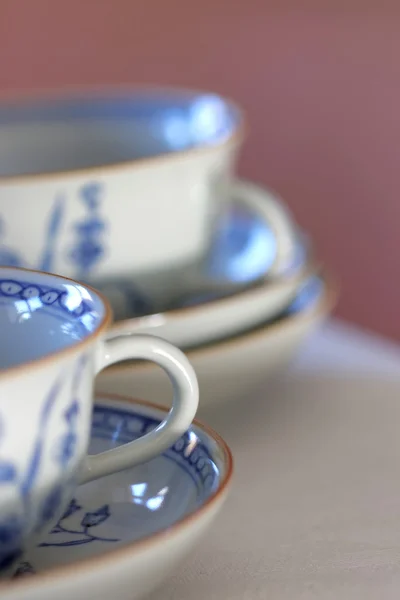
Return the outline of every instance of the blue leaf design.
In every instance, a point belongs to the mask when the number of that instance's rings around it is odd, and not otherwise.
[[[68,518],[74,514],[82,509],[82,508],[77,502],[75,498],[73,498],[70,502],[68,507],[62,516],[60,520],[61,521]]]
[[[64,213],[64,204],[65,202],[63,197],[59,197],[55,203],[50,218],[47,229],[46,242],[42,257],[39,264],[39,269],[48,272],[52,270],[53,262],[54,248],[58,233],[60,229]]]
[[[76,434],[72,432],[67,432],[63,437],[60,443],[60,446],[56,458],[59,463],[64,469],[68,464],[74,455],[75,450],[78,438]]]
[[[77,401],[78,400],[74,400],[65,412],[65,417],[68,423],[72,423],[75,420],[79,413],[79,405]]]
[[[35,481],[40,466],[42,455],[45,434],[51,411],[57,399],[59,390],[61,386],[61,381],[58,379],[52,387],[46,399],[40,418],[40,422],[33,452],[24,480],[21,485],[22,496],[26,498],[30,493],[30,491]]]
[[[84,527],[89,527],[96,526],[105,521],[109,518],[110,514],[109,505],[105,505],[93,512],[87,512],[80,523]]]
[[[0,461],[0,483],[7,483],[15,481],[17,477],[17,475],[15,467],[12,463],[9,463],[4,461]]]
[[[80,191],[81,200],[85,208],[85,216],[79,221],[74,223],[73,228],[76,235],[76,242],[68,253],[69,260],[76,265],[79,272],[79,279],[84,279],[91,270],[104,256],[105,250],[101,237],[106,230],[107,226],[103,218],[99,212],[101,200],[102,188],[101,184],[93,182],[83,186]]]

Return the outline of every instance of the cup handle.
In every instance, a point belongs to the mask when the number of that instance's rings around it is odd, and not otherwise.
[[[115,338],[101,341],[97,356],[96,374],[105,368],[115,363],[125,360],[139,359],[152,361],[161,367],[167,373],[173,386],[174,393],[172,406],[167,416],[155,429],[136,440],[116,448],[94,455],[88,455],[85,460],[79,482],[81,484],[144,462],[161,453],[175,443],[178,438],[190,427],[197,410],[199,395],[197,379],[194,370],[187,358],[179,349],[162,339],[147,335],[135,335],[128,338]]]
[[[277,250],[274,262],[268,270],[268,275],[279,275],[285,267],[293,263],[297,251],[298,237],[295,224],[291,213],[277,195],[262,187],[244,180],[239,179],[232,182],[230,189],[229,196],[235,199],[238,203],[251,208],[257,213],[262,215],[264,219],[268,222],[275,233],[277,244]]]

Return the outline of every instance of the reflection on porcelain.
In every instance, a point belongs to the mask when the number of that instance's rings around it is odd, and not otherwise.
[[[198,400],[197,382],[192,368],[182,353],[161,341],[146,336],[109,344],[101,338],[109,323],[109,309],[96,292],[78,283],[45,273],[0,267],[0,420],[0,575],[8,574],[29,544],[40,538],[53,526],[68,504],[78,480],[88,481],[144,461],[162,451],[177,439],[189,426],[196,411]],[[170,374],[177,392],[174,409],[163,424],[143,439],[105,456],[86,456],[90,430],[93,380],[98,371],[112,363],[134,357],[154,360]]]
[[[239,334],[186,350],[186,354],[195,369],[201,391],[199,414],[208,419],[218,404],[239,402],[248,403],[250,392],[264,387],[268,380],[284,369],[309,335],[328,315],[335,305],[338,294],[337,286],[328,273],[323,272],[321,277],[306,277],[298,283],[299,294],[290,305],[290,308],[282,310],[280,318],[254,321],[253,326]],[[132,393],[145,399],[153,399],[163,405],[168,406],[172,397],[171,389],[166,390],[164,373],[145,364],[139,362],[122,364],[104,371],[96,381],[97,391],[123,394]]]
[[[284,314],[278,316],[278,320],[290,315],[303,312],[307,310],[313,310],[319,303],[324,293],[325,284],[324,279],[320,276],[314,276],[302,282],[298,289],[295,297],[287,308],[283,313]]]
[[[52,573],[50,568],[72,566],[74,578],[79,578],[76,566],[85,580],[94,576],[104,578],[105,589],[96,598],[110,590],[114,580],[112,576],[114,568],[125,559],[128,563],[123,570],[124,576],[135,585],[129,587],[129,598],[136,600],[157,583],[163,570],[158,568],[161,558],[168,556],[168,572],[180,562],[214,518],[225,500],[232,470],[230,453],[223,441],[199,425],[193,425],[176,443],[161,455],[142,465],[79,487],[61,518],[39,546],[33,548],[20,564],[15,575],[15,583],[3,592],[5,600],[12,593],[21,600],[52,597],[63,599],[66,579],[70,577],[69,571],[62,569]],[[130,401],[97,397],[94,410],[90,449],[93,453],[102,452],[133,441],[158,425],[163,417],[163,410]],[[41,578],[40,573],[46,571],[52,583],[47,596],[39,595],[45,592],[43,586],[50,580]],[[101,569],[97,561],[84,561],[102,555]],[[28,575],[29,587],[22,587]],[[120,554],[113,554],[118,547]],[[147,544],[143,552],[142,542]]]

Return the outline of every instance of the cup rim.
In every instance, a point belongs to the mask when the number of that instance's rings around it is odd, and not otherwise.
[[[8,184],[37,182],[84,176],[93,177],[104,175],[117,171],[123,171],[134,168],[138,169],[147,168],[157,164],[167,164],[177,159],[187,159],[194,155],[211,152],[217,148],[228,146],[240,145],[246,137],[248,129],[247,119],[244,110],[232,99],[216,92],[182,86],[166,85],[160,85],[148,83],[134,84],[121,83],[117,85],[67,85],[60,88],[37,88],[29,90],[17,89],[11,89],[0,93],[0,107],[9,103],[23,105],[33,101],[51,101],[80,99],[99,97],[106,99],[116,98],[120,95],[148,90],[157,93],[178,93],[192,95],[198,95],[214,93],[228,106],[232,108],[238,116],[237,124],[232,133],[225,139],[219,143],[208,145],[203,144],[186,150],[178,150],[171,153],[164,153],[148,157],[138,158],[102,165],[97,165],[92,167],[61,170],[54,171],[0,176],[0,184]]]
[[[42,276],[47,276],[64,283],[70,283],[81,286],[88,290],[92,294],[98,297],[103,305],[104,309],[104,314],[100,320],[96,329],[83,338],[70,345],[30,360],[15,365],[10,367],[0,368],[0,379],[17,374],[18,375],[22,370],[24,375],[28,369],[31,370],[40,367],[46,366],[54,361],[76,352],[78,348],[80,350],[85,348],[106,331],[111,324],[113,319],[112,311],[109,303],[105,296],[90,285],[83,284],[73,279],[52,273],[20,267],[16,267],[0,266],[0,271],[18,272]]]
[[[231,449],[223,438],[211,427],[200,420],[194,419],[191,426],[197,427],[215,443],[222,457],[226,469],[217,489],[195,510],[184,516],[169,527],[155,532],[143,538],[108,551],[100,555],[90,556],[79,561],[55,567],[34,576],[11,581],[0,582],[0,590],[9,588],[18,592],[29,587],[32,591],[36,581],[39,588],[40,584],[47,584],[54,580],[62,579],[70,574],[76,574],[77,570],[82,572],[95,567],[101,568],[102,563],[116,563],[126,555],[137,554],[150,549],[153,545],[174,537],[187,527],[199,520],[202,516],[213,508],[229,489],[232,480],[234,469],[234,463]],[[95,398],[104,399],[108,401],[126,402],[128,404],[139,405],[146,408],[154,409],[165,414],[169,409],[155,403],[122,395],[97,392]]]

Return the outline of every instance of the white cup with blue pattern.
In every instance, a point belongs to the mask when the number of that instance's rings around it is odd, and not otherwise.
[[[136,87],[121,89],[73,89],[21,98],[0,97],[0,265],[25,267],[58,274],[95,285],[123,285],[138,315],[158,310],[158,301],[163,298],[165,285],[160,274],[175,268],[191,267],[206,256],[218,228],[219,221],[232,204],[232,197],[238,189],[233,174],[237,156],[243,142],[245,127],[242,111],[234,102],[212,93],[175,88]],[[265,203],[269,223],[276,236],[281,264],[290,260],[297,250],[297,240],[287,211],[280,201],[266,196]]]
[[[104,336],[111,318],[109,306],[97,292],[72,280],[41,272],[0,267],[0,574],[8,574],[26,549],[49,531],[68,504],[77,485],[146,461],[172,445],[190,426],[198,406],[198,388],[196,376],[186,357],[176,348],[163,340],[149,336],[133,336],[107,342]],[[95,456],[87,456],[92,416],[92,392],[95,375],[108,365],[128,359],[141,359],[153,361],[166,371],[174,387],[173,405],[165,421],[135,441]]]

